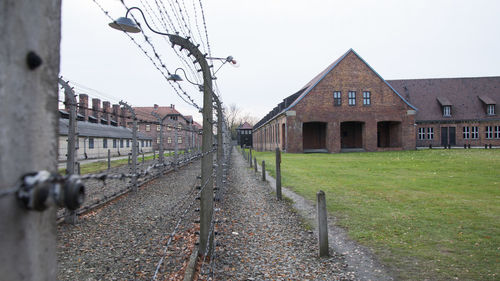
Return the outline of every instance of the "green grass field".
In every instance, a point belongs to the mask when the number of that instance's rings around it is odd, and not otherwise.
[[[390,152],[327,154],[282,154],[282,184],[311,200],[315,200],[315,194],[320,189],[326,192],[329,213],[339,218],[339,224],[348,230],[350,237],[371,248],[383,263],[388,265],[398,279],[409,280],[500,280],[500,150],[433,150]],[[262,153],[256,152],[258,163],[266,160],[266,168],[274,175],[274,153],[268,152]]]

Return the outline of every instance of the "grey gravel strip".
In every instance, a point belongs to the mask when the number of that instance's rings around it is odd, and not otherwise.
[[[329,245],[331,250],[341,254],[345,259],[348,265],[347,270],[354,272],[357,280],[365,280],[390,281],[394,280],[385,267],[378,262],[376,258],[369,249],[348,238],[346,230],[336,225],[336,218],[329,215],[328,222]],[[318,228],[317,223],[316,204],[302,197],[286,187],[282,187],[282,191],[283,195],[292,200],[294,209],[298,211],[314,228],[314,235],[317,237]],[[266,172],[266,179],[268,183],[266,186],[269,190],[275,190],[276,185],[276,181],[270,174]],[[261,175],[261,167],[259,164],[258,169]]]
[[[99,209],[94,210],[82,217],[77,225],[62,224],[58,226],[57,254],[58,258],[58,280],[151,280],[159,260],[164,256],[164,247],[175,225],[180,214],[191,201],[195,199],[196,193],[195,186],[200,184],[197,178],[200,172],[200,160],[179,169],[180,170],[176,172],[165,175],[139,188],[138,192],[132,192]],[[194,221],[199,215],[192,209],[182,222],[167,251],[159,273],[158,280],[182,280],[183,271],[194,248],[194,243],[197,239]]]
[[[346,264],[341,256],[332,252],[329,258],[319,258],[318,254],[316,237],[304,227],[301,217],[297,214],[289,204],[283,201],[276,201],[275,196],[264,186],[269,185],[259,180],[252,170],[246,168],[246,163],[240,154],[235,151],[232,157],[232,163],[229,175],[229,189],[226,194],[220,216],[221,222],[218,226],[216,271],[215,280],[355,280],[354,274],[345,270]]]

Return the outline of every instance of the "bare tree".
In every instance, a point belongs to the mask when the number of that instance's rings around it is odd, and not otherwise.
[[[224,109],[226,113],[227,123],[231,132],[232,139],[236,139],[237,135],[236,129],[237,129],[239,125],[244,124],[242,123],[247,122],[252,125],[256,123],[259,119],[247,112],[243,112],[235,103],[228,105],[230,106]]]

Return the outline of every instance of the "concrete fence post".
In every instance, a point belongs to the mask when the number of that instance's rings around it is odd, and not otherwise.
[[[12,0],[1,0],[0,23],[2,31],[0,42],[0,163],[0,280],[57,280],[57,243],[56,208],[51,207],[43,212],[29,211],[21,207],[14,191],[22,176],[30,172],[44,170],[57,173],[58,125],[58,77],[60,61],[61,5],[60,0],[44,0],[28,2]]]
[[[326,203],[325,193],[320,190],[317,194],[317,206],[318,228],[318,232],[319,254],[320,257],[325,257],[329,255],[328,236],[327,214]]]
[[[108,158],[107,164],[108,162],[108,166],[107,170],[109,171],[111,167],[111,152],[109,148],[108,150],[108,155],[107,160]]]
[[[275,156],[276,162],[276,192],[277,200],[282,200],[281,180],[281,164],[280,166],[281,160],[281,152],[279,148],[276,148],[276,158]]]
[[[128,157],[128,165],[130,165],[131,159],[131,155],[129,152]]]
[[[81,175],[81,166],[80,162],[76,162],[77,170],[78,175]]]
[[[146,153],[142,152],[142,164],[144,164],[145,160],[145,154]]]
[[[253,159],[254,163],[254,168],[256,174],[258,171],[257,160],[255,156]]]
[[[129,105],[126,102],[120,101],[119,104],[125,107],[130,113],[133,120],[132,137],[132,153],[131,157],[130,155],[128,156],[132,158],[132,166],[131,170],[133,175],[132,180],[132,191],[137,191],[137,154],[138,150],[137,141],[137,118],[134,109]]]
[[[262,181],[266,181],[265,166],[265,162],[263,159],[262,164],[261,168],[262,166]]]
[[[250,169],[253,165],[252,164],[252,150],[250,147],[249,151],[249,155],[248,160],[250,167]]]

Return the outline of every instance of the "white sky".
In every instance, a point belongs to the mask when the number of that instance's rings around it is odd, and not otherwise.
[[[205,12],[212,55],[220,57],[231,55],[240,63],[239,69],[226,65],[216,74],[221,96],[226,105],[234,103],[244,111],[260,119],[284,98],[294,93],[336,59],[352,48],[360,55],[385,79],[496,76],[500,76],[500,0],[420,0],[416,1],[394,0],[358,1],[352,0],[210,0],[202,2]],[[61,72],[64,78],[94,89],[111,97],[108,99],[90,90],[89,97],[96,97],[116,103],[121,99],[135,106],[174,105],[181,113],[201,119],[197,111],[179,99],[161,74],[126,35],[107,26],[110,21],[92,0],[64,0],[62,14]],[[171,72],[182,65],[163,37],[153,36],[152,41],[162,53],[162,58]],[[125,15],[123,7],[117,0],[96,0],[115,18]],[[186,82],[181,84],[201,107],[201,93]],[[134,37],[142,45],[146,45],[143,36],[135,33]],[[189,7],[198,0],[178,0]],[[139,5],[141,1],[124,1],[130,6]],[[137,19],[142,22],[141,14],[133,12]],[[77,93],[83,92],[82,87],[75,87]],[[154,0],[143,0],[153,5]],[[194,33],[197,26],[190,26]]]

